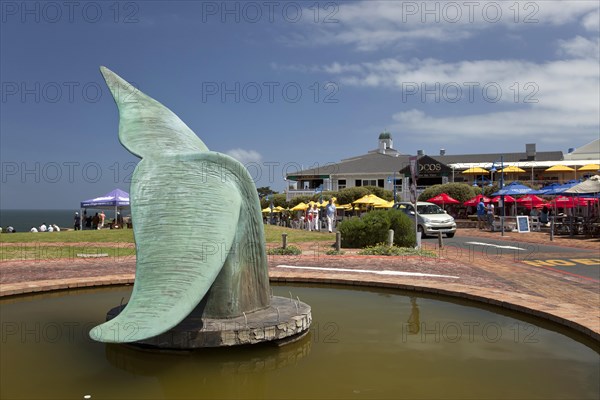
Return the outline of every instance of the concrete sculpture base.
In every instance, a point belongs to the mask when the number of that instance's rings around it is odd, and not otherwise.
[[[297,300],[275,296],[271,298],[271,303],[268,308],[249,313],[240,317],[223,319],[205,318],[198,312],[193,312],[179,324],[166,332],[151,338],[135,342],[130,344],[160,349],[170,349],[185,350],[212,347],[224,347],[249,344],[255,344],[265,342],[288,343],[302,337],[309,329],[312,319],[310,306]],[[112,308],[107,315],[107,321],[116,317],[126,305]],[[127,327],[123,325],[123,331],[119,334],[127,336],[127,330],[133,335],[136,328],[132,325]]]

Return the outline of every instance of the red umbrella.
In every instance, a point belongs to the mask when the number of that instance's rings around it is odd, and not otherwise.
[[[515,199],[515,198],[509,195],[505,195],[504,197],[504,201],[507,203],[512,203],[518,200]],[[492,197],[491,202],[497,203],[501,200],[501,196],[497,196],[493,198]]]
[[[442,193],[429,199],[426,201],[436,204],[442,204],[442,206],[445,204],[457,204],[461,203],[457,200],[451,197],[445,193]]]
[[[561,208],[572,208],[578,205],[576,199],[578,198],[572,197],[560,196],[552,200],[551,204],[556,207]]]
[[[541,205],[546,202],[545,200],[536,195],[526,195],[524,196],[519,198],[516,202],[523,206],[524,206],[529,209],[534,208],[532,207],[538,208],[539,205]]]
[[[526,196],[520,197],[517,201],[518,203],[529,204],[537,205],[545,202],[545,200],[536,195],[524,195]]]
[[[481,198],[485,204],[486,203],[490,201],[490,199],[480,194],[464,202],[463,205],[468,206],[476,206],[479,202]]]

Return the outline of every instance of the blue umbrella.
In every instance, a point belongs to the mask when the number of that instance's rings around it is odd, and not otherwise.
[[[579,181],[573,180],[560,185],[554,186],[542,194],[550,196],[553,195],[557,195],[562,194],[568,189],[569,189],[579,183]]]
[[[557,183],[552,183],[550,184],[545,186],[537,190],[533,190],[527,194],[536,195],[543,195],[557,187],[561,186],[561,184]]]
[[[512,195],[519,195],[528,194],[533,191],[530,187],[525,186],[516,181],[515,181],[501,189],[497,192],[492,194],[493,196]]]

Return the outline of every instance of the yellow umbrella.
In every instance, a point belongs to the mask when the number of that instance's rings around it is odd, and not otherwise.
[[[380,204],[376,204],[375,207],[376,208],[392,208],[394,205],[395,204],[394,200],[391,200],[391,201]]]
[[[367,195],[366,195],[355,201],[351,203],[354,204],[358,204],[377,205],[386,204],[387,202],[386,200],[382,199],[375,195],[371,194]]]
[[[352,204],[348,203],[350,204],[338,205],[340,206],[336,205],[336,208],[339,209],[348,210],[353,208]]]
[[[464,174],[471,174],[476,175],[489,174],[489,171],[479,167],[472,167],[464,171],[461,172]]]
[[[292,208],[291,207],[291,211],[302,211],[306,210],[309,206],[309,205],[303,202],[301,202]]]
[[[279,206],[275,207],[274,207],[272,211],[273,213],[277,213],[283,211],[284,209]],[[263,214],[264,213],[270,213],[271,211],[270,207],[266,207],[268,208],[262,209]]]
[[[511,173],[525,173],[526,171],[518,167],[514,166],[509,166],[498,172]]]
[[[599,169],[600,171],[600,165],[598,164],[587,164],[577,169],[577,171],[586,172],[597,172]]]
[[[545,172],[571,172],[575,171],[574,169],[563,165],[556,165],[554,166],[549,168],[544,171]]]

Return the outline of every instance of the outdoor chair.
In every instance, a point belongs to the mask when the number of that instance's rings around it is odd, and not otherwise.
[[[530,222],[531,230],[534,231],[540,232],[541,230],[541,223],[538,216],[531,216],[530,218]]]

